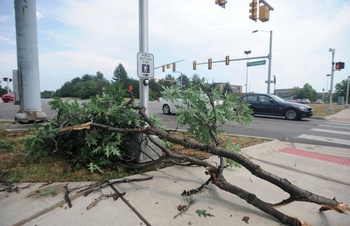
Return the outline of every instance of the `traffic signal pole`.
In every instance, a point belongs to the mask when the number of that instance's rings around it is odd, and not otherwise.
[[[139,52],[144,53],[148,53],[148,0],[139,0]],[[148,116],[149,110],[148,111],[149,94],[149,86],[144,84],[144,82],[145,78],[141,77],[139,78],[140,96],[140,106],[146,108],[146,113]]]
[[[36,13],[36,0],[15,0],[14,3],[15,8],[16,30],[17,58],[17,65],[18,69],[13,78],[15,83],[18,84],[18,90],[14,90],[15,96],[15,104],[20,104],[20,109],[15,116],[16,121],[22,122],[45,121],[47,117],[41,108],[40,83],[39,69],[38,50],[37,28]]]
[[[328,114],[333,114],[334,112],[334,110],[332,106],[332,102],[333,86],[334,69],[334,59],[335,49],[330,48],[329,51],[330,52],[332,53],[332,57],[331,70],[331,82],[330,87],[329,104],[329,108],[327,110]]]

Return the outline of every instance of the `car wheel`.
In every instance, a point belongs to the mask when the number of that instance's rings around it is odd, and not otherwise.
[[[163,114],[167,115],[171,114],[170,107],[166,104],[164,105],[163,106],[162,111],[163,109]]]
[[[8,103],[10,101],[7,100],[3,100],[4,103]]]
[[[289,120],[295,120],[299,118],[297,110],[293,109],[287,109],[285,113],[285,118]]]

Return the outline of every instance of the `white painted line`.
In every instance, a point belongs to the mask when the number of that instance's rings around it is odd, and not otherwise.
[[[326,127],[335,128],[346,129],[350,130],[350,126],[346,127],[333,125],[318,125],[321,127]]]
[[[350,122],[335,121],[328,121],[325,123],[330,124],[346,125],[350,125]]]
[[[346,132],[342,131],[331,130],[321,129],[314,128],[310,130],[313,131],[324,132],[337,134],[348,135],[350,136],[350,132]]]
[[[313,140],[326,142],[331,143],[341,144],[344,145],[349,145],[350,147],[350,140],[339,139],[327,137],[325,137],[310,135],[303,134],[298,137],[299,138]]]

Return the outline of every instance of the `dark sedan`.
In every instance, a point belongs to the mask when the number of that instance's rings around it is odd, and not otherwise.
[[[250,108],[253,110],[253,114],[265,115],[278,116],[283,116],[289,120],[300,120],[304,118],[312,117],[313,113],[312,107],[303,104],[288,102],[279,97],[275,95],[269,94],[259,94],[254,93],[248,94],[243,96],[239,98],[239,101],[244,101],[250,104]]]

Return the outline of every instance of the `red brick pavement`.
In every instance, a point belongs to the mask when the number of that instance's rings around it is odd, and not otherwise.
[[[318,153],[301,150],[290,148],[285,148],[278,151],[281,152],[297,155],[310,158],[321,160],[343,165],[350,166],[350,159],[346,158],[339,157],[330,155],[320,154]]]

